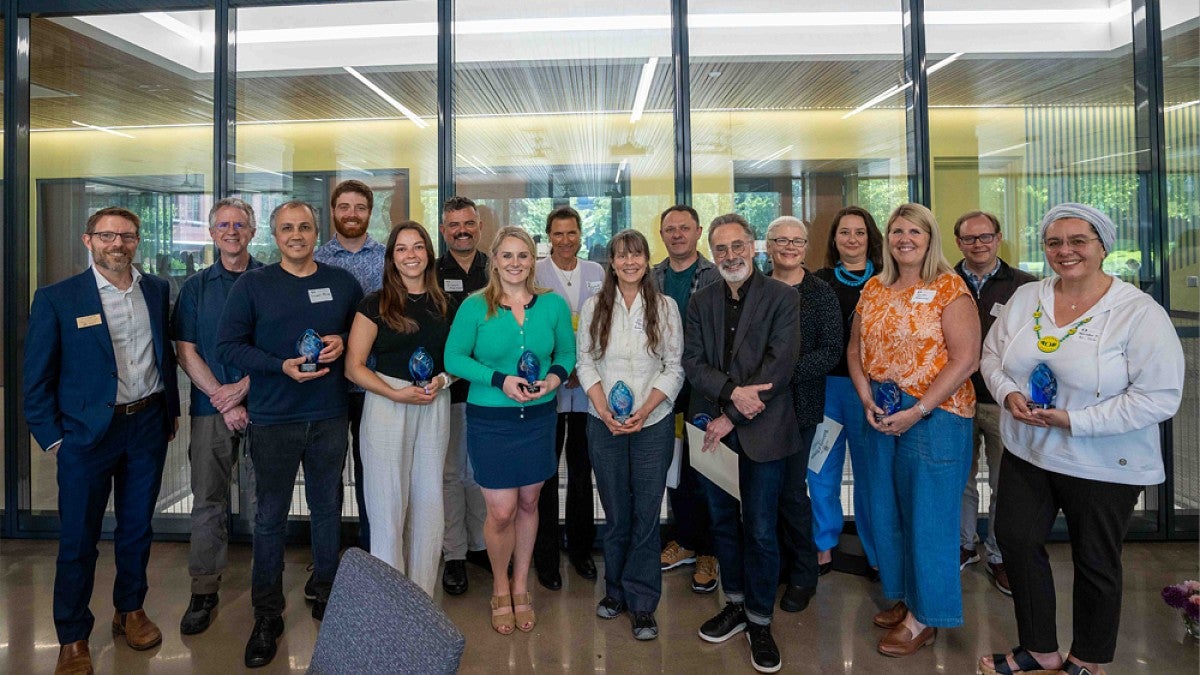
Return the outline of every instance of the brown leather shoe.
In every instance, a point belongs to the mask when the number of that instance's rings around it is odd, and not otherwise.
[[[136,650],[147,650],[160,644],[162,640],[162,634],[158,627],[148,618],[143,609],[139,609],[135,611],[122,614],[117,612],[113,617],[112,628],[114,637],[124,635],[128,646]]]
[[[55,675],[93,675],[94,671],[87,640],[80,640],[61,646],[55,670]]]
[[[877,648],[880,653],[892,657],[903,657],[911,655],[924,646],[933,643],[936,636],[936,628],[927,627],[914,636],[906,626],[901,623],[887,633],[878,644]]]
[[[880,628],[892,629],[901,624],[908,612],[907,607],[903,601],[899,601],[890,609],[880,612],[873,617],[873,623]]]

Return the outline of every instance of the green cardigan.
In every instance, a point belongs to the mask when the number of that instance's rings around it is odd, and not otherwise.
[[[525,324],[518,325],[511,311],[501,306],[491,318],[486,317],[487,306],[482,292],[477,292],[464,300],[455,317],[445,346],[445,366],[448,372],[470,382],[467,403],[491,407],[518,407],[522,405],[507,397],[501,389],[505,376],[517,374],[517,361],[526,348],[533,351],[541,362],[541,379],[554,372],[564,383],[576,364],[575,338],[569,307],[564,299],[553,293],[535,295],[525,310]],[[551,392],[525,405],[530,406],[553,402],[555,394]]]

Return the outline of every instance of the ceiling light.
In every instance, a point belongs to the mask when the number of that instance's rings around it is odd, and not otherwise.
[[[352,67],[343,65],[343,69],[361,82],[392,106],[408,118],[420,128],[427,128],[429,124],[384,91]]]
[[[794,148],[794,145],[789,145],[777,151],[750,165],[751,170],[752,169],[756,168],[789,152]]]
[[[214,42],[213,36],[190,26],[167,13],[161,12],[142,12],[142,17],[155,23],[199,46],[213,46]]]
[[[135,137],[129,134],[116,131],[110,128],[88,124],[73,120],[71,120],[71,123],[77,126],[93,130],[98,131],[125,138],[134,139]]]
[[[953,54],[933,65],[927,68],[926,73],[927,76],[934,73],[953,62],[959,59],[965,53],[959,52]]]
[[[631,112],[630,121],[631,124],[636,123],[642,116],[647,100],[655,69],[658,62],[658,57],[651,57],[642,67],[640,78],[637,86],[633,108]]]
[[[913,82],[909,81],[891,88],[874,97],[868,101],[841,117],[841,119],[846,119],[874,106],[883,101],[911,87]],[[931,66],[927,67],[926,72],[927,76],[938,71],[945,66],[961,57],[965,54],[963,52],[955,53]]]

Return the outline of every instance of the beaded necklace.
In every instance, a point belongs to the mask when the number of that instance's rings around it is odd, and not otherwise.
[[[847,286],[856,287],[863,285],[870,277],[874,275],[874,264],[868,259],[865,267],[861,273],[857,274],[846,269],[844,265],[841,261],[837,262],[834,268],[834,273],[837,280]]]
[[[1092,317],[1088,316],[1076,322],[1069,328],[1064,336],[1060,338],[1049,335],[1043,338],[1041,334],[1041,329],[1040,320],[1042,316],[1042,305],[1040,302],[1033,313],[1034,323],[1034,331],[1037,338],[1037,345],[1039,350],[1045,353],[1051,353],[1055,351],[1069,338],[1076,333],[1079,327],[1091,321]]]

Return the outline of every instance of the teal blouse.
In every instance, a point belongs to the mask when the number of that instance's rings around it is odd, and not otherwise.
[[[533,351],[541,362],[540,380],[554,372],[564,383],[576,364],[575,338],[569,307],[564,299],[553,293],[535,295],[526,308],[524,325],[519,325],[510,310],[501,306],[491,318],[487,317],[487,305],[482,292],[477,292],[464,300],[452,324],[445,348],[445,367],[448,372],[469,382],[468,403],[491,407],[518,407],[522,405],[506,396],[501,389],[505,376],[516,375],[519,356],[527,349]],[[554,401],[555,392],[551,392],[524,405],[532,406]]]

